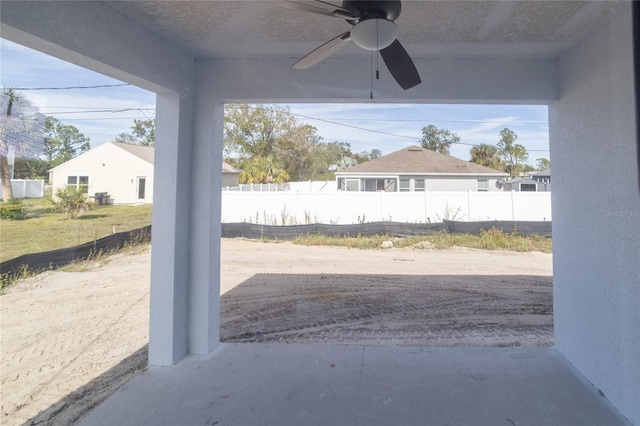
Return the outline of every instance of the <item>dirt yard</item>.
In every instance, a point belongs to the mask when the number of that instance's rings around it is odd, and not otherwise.
[[[552,263],[550,254],[486,251],[458,248],[447,250],[415,248],[366,251],[346,248],[297,246],[290,243],[265,243],[241,240],[222,240],[222,316],[221,339],[228,342],[260,342],[445,346],[548,346],[553,344],[552,323]],[[87,265],[77,265],[74,272],[48,272],[20,281],[0,297],[1,323],[1,370],[2,424],[70,424],[93,408],[145,367],[147,354],[149,285],[149,249],[133,254],[118,254]]]

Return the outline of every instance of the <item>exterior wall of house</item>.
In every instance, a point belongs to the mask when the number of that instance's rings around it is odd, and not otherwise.
[[[55,195],[55,189],[64,187],[67,183],[68,176],[85,176],[89,177],[88,195],[92,196],[97,192],[107,192],[109,196],[109,203],[120,204],[153,203],[153,193],[154,171],[153,165],[126,151],[111,144],[106,143],[83,154],[59,166],[53,170],[52,183]],[[145,199],[138,199],[138,181],[141,177],[145,178]]]
[[[531,192],[546,192],[550,191],[550,185],[543,182],[531,179],[521,180],[519,179],[512,182],[508,181],[504,184],[504,191],[510,191],[527,192],[527,188],[523,189],[523,185],[535,185],[535,191],[533,191],[534,187],[531,187]]]
[[[222,176],[222,186],[225,187],[230,187],[237,186],[238,184],[239,173],[223,173]]]
[[[640,200],[638,186],[638,159],[634,100],[632,28],[632,5],[629,1],[618,19],[560,59],[560,99],[549,106],[551,159],[554,165],[553,199],[554,287],[555,346],[634,424],[640,424],[640,261]],[[595,180],[593,170],[600,170]]]

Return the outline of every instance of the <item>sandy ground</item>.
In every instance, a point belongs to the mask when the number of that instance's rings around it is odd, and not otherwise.
[[[268,341],[351,344],[394,344],[448,346],[513,346],[524,345],[547,346],[552,344],[551,286],[552,263],[550,254],[485,251],[458,248],[442,250],[408,248],[370,251],[331,247],[311,247],[240,240],[222,240],[222,319],[221,334],[225,341]],[[0,297],[2,424],[71,424],[93,408],[145,367],[147,354],[150,252],[146,249],[138,252],[113,255],[91,263],[76,266],[72,272],[48,272],[20,281]]]

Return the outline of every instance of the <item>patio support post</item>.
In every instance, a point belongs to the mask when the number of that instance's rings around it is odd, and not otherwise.
[[[191,166],[193,99],[188,93],[184,94],[170,93],[158,93],[156,103],[156,149],[154,161],[155,173],[158,178],[154,190],[154,207],[152,221],[152,241],[150,310],[149,365],[173,365],[188,353],[188,303],[190,275],[190,208],[192,184],[190,170]]]
[[[190,276],[188,330],[189,353],[200,354],[207,353],[212,350],[219,340],[220,312],[220,256],[221,218],[222,158],[224,103],[218,101],[207,91],[202,79],[198,79],[198,68],[196,64],[196,87],[194,119],[194,141],[191,162],[191,227]]]

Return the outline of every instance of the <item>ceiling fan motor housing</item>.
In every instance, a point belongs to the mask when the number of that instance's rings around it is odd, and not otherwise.
[[[401,10],[401,0],[383,0],[379,1],[359,0],[343,0],[342,7],[352,12],[352,13],[359,18],[352,20],[347,20],[353,25],[361,21],[372,18],[383,19],[394,21],[399,17]]]
[[[355,24],[351,32],[351,38],[357,45],[364,49],[374,51],[384,49],[393,43],[397,39],[398,31],[396,24],[390,20],[373,18],[371,19],[363,20]]]

